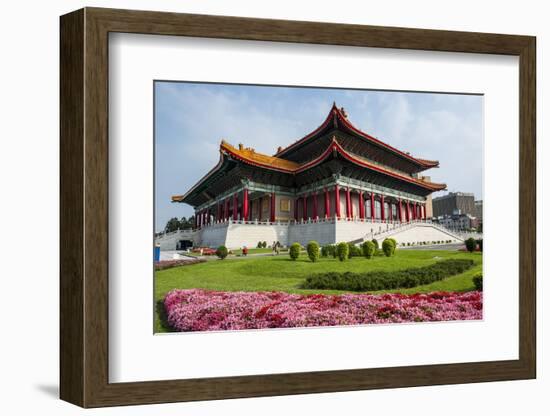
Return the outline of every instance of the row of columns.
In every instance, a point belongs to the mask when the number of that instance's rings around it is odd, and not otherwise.
[[[376,219],[376,200],[380,202],[380,220],[386,220],[404,222],[420,219],[426,219],[426,208],[424,204],[399,200],[395,203],[397,218],[393,215],[393,203],[389,202],[389,215],[386,216],[385,197],[381,194],[376,198],[376,193],[370,193],[370,212],[366,212],[364,192],[359,189],[359,210],[358,215],[360,219]],[[248,188],[243,188],[242,193],[242,203],[239,207],[239,193],[235,193],[217,204],[215,210],[215,216],[218,221],[226,221],[231,218],[236,221],[240,218],[251,221],[251,213]],[[334,215],[338,218],[354,218],[354,209],[352,201],[352,195],[353,191],[349,188],[345,188],[345,216],[341,214],[340,199],[340,185],[334,185],[334,204],[335,210]],[[294,206],[294,218],[298,222],[298,208],[301,203],[303,220],[308,220],[308,198],[312,197],[313,219],[319,219],[318,192],[296,198]],[[212,223],[212,219],[214,215],[213,206],[197,212],[195,216],[195,228],[199,228]],[[276,201],[274,191],[268,196],[258,198],[259,210],[259,221],[262,221],[262,203],[264,198],[270,198],[269,221],[275,222]],[[331,204],[329,188],[324,188],[324,206],[325,218],[331,217]]]
[[[364,192],[360,190],[356,191],[359,196],[359,207],[358,217],[361,219],[376,219],[376,206],[375,202],[378,200],[380,204],[380,219],[384,221],[388,220],[392,221],[397,220],[401,222],[407,222],[419,219],[426,219],[426,208],[424,204],[414,202],[398,200],[396,204],[397,218],[394,218],[393,209],[393,203],[389,202],[389,215],[386,215],[385,196],[381,194],[376,198],[376,193],[370,193],[370,212],[366,212]],[[342,215],[340,203],[340,189],[339,185],[334,185],[334,204],[335,210],[334,215],[338,218],[354,218],[354,209],[352,201],[352,195],[353,191],[349,188],[345,188],[345,216]],[[312,215],[313,219],[318,219],[318,192],[313,193],[299,197],[295,201],[294,217],[297,222],[299,219],[299,207],[302,206],[302,220],[308,220],[308,198],[312,197],[313,204]],[[330,208],[331,204],[329,188],[324,188],[324,206],[325,218],[331,217],[332,214]]]
[[[215,218],[219,221],[226,221],[232,218],[235,222],[240,218],[246,220],[251,220],[251,213],[249,195],[249,189],[245,188],[241,191],[242,195],[242,204],[239,204],[239,191],[229,196],[222,201],[216,204],[215,211]],[[199,228],[212,223],[212,218],[214,214],[212,206],[199,211],[195,215],[195,228]],[[259,206],[259,221],[262,221],[262,205],[264,198],[270,198],[270,205],[269,222],[275,222],[276,197],[274,191],[268,196],[264,196],[257,199]]]

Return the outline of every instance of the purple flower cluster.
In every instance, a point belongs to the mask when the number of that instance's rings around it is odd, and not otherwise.
[[[365,294],[324,295],[320,294],[306,295],[289,294],[280,292],[228,292],[191,289],[189,290],[173,290],[166,295],[164,302],[169,325],[178,331],[198,331],[327,326],[412,322],[474,320],[482,319],[482,292],[476,291],[463,293],[441,292],[408,295],[396,294],[371,295]]]

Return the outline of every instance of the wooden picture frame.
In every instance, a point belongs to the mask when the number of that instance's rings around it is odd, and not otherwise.
[[[61,48],[60,135],[61,144],[60,343],[60,395],[62,399],[83,407],[93,407],[328,392],[536,378],[536,284],[535,265],[536,241],[535,58],[535,37],[523,36],[307,22],[91,8],[85,8],[60,17]],[[109,383],[108,374],[108,171],[108,36],[110,32],[305,43],[509,55],[518,56],[520,69],[520,132],[520,205],[519,284],[519,359],[515,360],[348,370],[124,383]]]

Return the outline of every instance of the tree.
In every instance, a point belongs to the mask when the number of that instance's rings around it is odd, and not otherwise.
[[[466,249],[470,252],[471,252],[475,251],[477,244],[475,239],[473,238],[468,238],[465,242]]]
[[[176,231],[180,228],[180,221],[175,217],[174,217],[167,221],[164,231],[167,232],[165,233]]]

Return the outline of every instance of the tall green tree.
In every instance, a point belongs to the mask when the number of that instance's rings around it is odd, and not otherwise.
[[[178,230],[180,227],[180,222],[177,217],[172,217],[174,218],[169,219],[165,227],[164,231],[167,232],[172,232]]]

